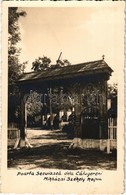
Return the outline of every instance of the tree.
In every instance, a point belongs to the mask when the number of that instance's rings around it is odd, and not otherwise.
[[[60,60],[57,60],[57,65],[58,63],[59,67],[62,67],[71,65],[71,63],[66,59],[62,60],[58,59]]]
[[[48,69],[50,67],[57,68],[71,65],[71,63],[66,59],[62,60],[58,59],[56,62],[56,65],[50,65],[51,63],[51,59],[45,56],[41,57],[43,58],[39,57],[40,58],[36,59],[35,60],[32,64],[32,68],[31,69],[35,71],[40,71]]]
[[[18,106],[19,102],[19,90],[16,84],[17,81],[21,75],[24,71],[25,66],[27,63],[28,62],[20,63],[19,61],[19,57],[21,50],[17,45],[20,40],[21,40],[20,35],[19,27],[18,22],[20,17],[23,16],[23,17],[26,16],[26,12],[22,11],[18,11],[18,8],[16,7],[9,7],[8,12],[8,106],[9,104],[8,111],[8,118],[9,122],[14,122],[14,114]]]
[[[41,112],[42,108],[42,104],[43,105],[41,101],[41,95],[35,91],[33,91],[29,96],[26,102],[27,115],[28,114],[30,116],[34,116]]]
[[[118,87],[117,83],[112,83],[114,84],[108,84],[108,97],[110,98],[116,96],[117,96],[118,88]]]
[[[112,83],[114,84],[109,84],[108,87],[108,98],[110,99],[111,103],[111,105],[109,106],[111,106],[109,110],[108,111],[108,117],[116,118],[117,116],[117,101],[118,91],[118,87],[117,83]]]
[[[51,62],[50,58],[49,58],[45,56],[41,57],[43,58],[40,57],[33,62],[32,64],[32,68],[31,69],[35,70],[33,71],[37,71],[46,70],[48,67],[49,69],[49,66]]]

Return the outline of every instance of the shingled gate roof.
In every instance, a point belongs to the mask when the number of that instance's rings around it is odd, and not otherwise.
[[[45,70],[35,72],[35,71],[27,73],[24,73],[22,77],[20,78],[18,82],[20,83],[25,82],[32,82],[36,80],[52,80],[64,78],[71,78],[79,76],[83,76],[92,74],[103,73],[103,72],[109,74],[110,76],[113,71],[104,60],[97,60],[99,61],[95,61],[87,62],[79,64],[71,65],[63,67],[51,67]]]

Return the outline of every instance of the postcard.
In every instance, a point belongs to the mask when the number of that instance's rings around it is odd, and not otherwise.
[[[13,1],[3,1],[2,6],[2,146],[1,193],[18,193],[22,194],[26,193],[37,194],[120,194],[124,192],[124,33],[124,20],[125,16],[124,11],[125,1]]]

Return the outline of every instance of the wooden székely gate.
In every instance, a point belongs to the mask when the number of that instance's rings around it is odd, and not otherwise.
[[[107,82],[112,72],[112,70],[103,59],[101,60],[84,63],[62,67],[56,67],[54,66],[42,71],[37,72],[25,73],[19,81],[18,84],[20,88],[21,92],[21,115],[20,124],[21,138],[24,139],[25,137],[25,106],[23,100],[24,96],[31,90],[37,90],[44,94],[50,89],[54,92],[57,87],[58,90],[57,97],[61,96],[63,92],[64,93],[73,97],[73,103],[74,104],[70,105],[71,111],[74,109],[76,116],[76,120],[74,126],[74,138],[80,138],[85,139],[83,138],[98,139],[107,138],[107,122],[106,118],[107,108]],[[63,106],[60,101],[58,105],[59,112]],[[77,96],[77,102],[75,100]]]

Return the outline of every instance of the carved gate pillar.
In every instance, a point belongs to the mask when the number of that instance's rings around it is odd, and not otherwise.
[[[75,118],[74,133],[74,138],[82,138],[82,134],[81,121],[81,95],[79,90],[78,95],[78,99],[75,106],[75,113],[76,117]]]

